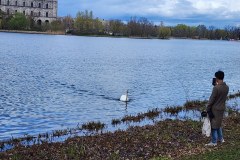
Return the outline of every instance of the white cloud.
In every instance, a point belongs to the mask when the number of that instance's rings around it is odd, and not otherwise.
[[[222,19],[238,18],[238,15],[236,14],[240,14],[240,10],[239,5],[240,7],[240,1],[234,0],[227,0],[229,1],[223,0],[200,0],[196,1],[192,0],[188,0],[191,1],[193,7],[195,8],[195,12],[192,13],[199,14],[215,16],[215,18]]]
[[[198,20],[206,19],[207,21],[211,21],[218,20],[216,21],[232,20],[237,21],[240,14],[240,0],[90,0],[75,0],[69,1],[63,0],[59,0],[59,4],[63,4],[59,8],[59,14],[66,14],[68,10],[75,17],[76,11],[91,10],[95,13],[93,14],[106,19],[111,18],[116,18],[136,16],[155,17],[163,18],[168,19],[180,19]]]

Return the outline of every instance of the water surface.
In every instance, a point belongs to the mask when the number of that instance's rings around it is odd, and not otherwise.
[[[231,93],[240,89],[240,76],[239,72],[240,64],[240,42],[197,40],[161,40],[139,39],[117,38],[105,38],[87,37],[42,35],[7,33],[0,33],[0,140],[6,139],[12,136],[17,137],[28,133],[32,135],[49,131],[71,127],[93,120],[95,121],[99,120],[110,125],[112,118],[120,118],[126,114],[135,114],[141,112],[145,112],[149,109],[158,107],[163,108],[168,105],[182,105],[187,100],[203,100],[208,99],[212,89],[211,82],[213,75],[217,70],[222,69],[226,74],[225,80],[229,84]],[[129,96],[131,100],[126,108],[124,103],[119,101],[120,96],[128,89],[129,91]]]

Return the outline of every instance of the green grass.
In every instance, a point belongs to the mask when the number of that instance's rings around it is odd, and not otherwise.
[[[183,157],[182,160],[239,160],[240,158],[240,144],[232,146],[228,146],[228,145],[221,149],[212,151],[209,151],[203,154],[190,156]]]
[[[159,157],[150,159],[151,160],[172,160],[170,158],[166,157]]]
[[[66,159],[79,159],[83,160],[94,159],[107,159],[111,160],[124,159],[144,160],[142,159],[159,160],[192,160],[196,159],[211,160],[235,160],[240,159],[240,113],[236,112],[225,118],[224,117],[223,126],[223,130],[224,138],[226,142],[220,145],[220,144],[215,147],[205,147],[205,144],[211,139],[202,135],[201,130],[202,122],[189,120],[184,121],[167,119],[163,121],[156,122],[152,125],[138,126],[133,126],[124,131],[118,130],[112,133],[110,132],[87,136],[78,136],[69,138],[62,143],[46,143],[46,142],[28,147],[22,146],[18,146],[10,150],[4,152],[0,152],[0,159],[13,159],[17,160],[19,159],[30,160],[34,159],[38,160],[59,159],[59,160]],[[102,127],[101,123],[96,123],[97,125],[95,123],[89,123],[91,129],[95,129],[96,125]],[[18,139],[12,141],[18,143]]]

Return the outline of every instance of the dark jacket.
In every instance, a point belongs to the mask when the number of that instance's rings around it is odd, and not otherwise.
[[[215,118],[211,119],[211,127],[214,129],[220,128],[222,124],[222,121],[225,109],[226,109],[226,105],[225,104],[229,90],[229,88],[226,84],[224,81],[222,84],[215,85],[212,91],[212,93],[208,102],[207,109],[208,110],[212,110],[214,117]]]

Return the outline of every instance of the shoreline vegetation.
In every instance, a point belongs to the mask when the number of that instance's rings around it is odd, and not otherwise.
[[[65,33],[61,31],[48,31],[44,32],[40,31],[33,31],[19,30],[0,30],[0,32],[13,33],[18,33],[33,34],[39,34],[54,35],[65,35]]]
[[[96,37],[100,37],[117,38],[122,38],[139,39],[160,39],[165,40],[178,39],[195,40],[214,40],[212,39],[200,38],[196,39],[198,38],[179,37],[169,37],[165,38],[153,37],[147,37],[129,36],[130,37],[125,36],[121,36],[105,35],[79,35],[69,34],[63,31],[35,31],[17,30],[1,30],[0,28],[0,32],[7,33],[14,33],[31,34],[35,34],[52,35],[66,35],[79,36]],[[238,39],[213,39],[215,40],[219,40],[232,41],[239,42],[240,40]]]
[[[202,24],[195,26],[189,26],[185,24],[178,24],[175,26],[166,26],[162,21],[158,23],[151,21],[144,17],[131,17],[128,21],[124,21],[117,19],[106,20],[99,18],[95,18],[92,11],[85,10],[87,11],[79,11],[76,15],[76,17],[67,16],[58,18],[50,23],[48,22],[39,24],[35,22],[34,17],[28,16],[21,13],[16,13],[12,15],[0,11],[0,30],[7,32],[27,33],[56,34],[64,35],[62,34],[83,36],[110,37],[118,37],[150,39],[168,39],[172,37],[174,38],[189,39],[198,39],[221,40],[240,41],[240,27],[227,25],[222,29],[218,28],[214,26],[206,26]]]
[[[119,119],[113,119],[111,124],[116,126],[122,123],[129,124],[143,121],[146,119],[152,120],[152,124],[146,124],[142,126],[131,126],[130,124],[126,130],[121,130],[119,129],[113,132],[102,132],[106,126],[104,123],[98,122],[89,122],[74,129],[57,130],[51,134],[39,134],[36,140],[33,136],[26,136],[23,138],[18,138],[3,142],[0,142],[0,159],[22,159],[27,160],[33,159],[37,160],[50,159],[121,159],[149,159],[154,160],[187,159],[238,159],[240,156],[240,114],[238,104],[234,104],[227,109],[228,115],[224,120],[223,124],[224,131],[225,143],[220,144],[216,147],[207,147],[203,146],[210,141],[210,138],[204,137],[201,132],[202,122],[200,121],[192,120],[189,118],[181,119],[177,117],[179,113],[190,111],[197,111],[200,119],[200,112],[205,109],[207,101],[188,101],[182,106],[169,106],[164,109],[155,109],[149,110],[145,113],[140,113],[136,115],[127,115]],[[73,135],[62,142],[51,142],[50,137],[60,137],[71,134]],[[228,100],[235,100],[240,97],[240,91],[234,94],[229,94]],[[162,113],[172,115],[173,117],[158,121],[157,119]],[[85,130],[85,136],[78,136],[76,132]],[[4,147],[8,146],[13,144],[14,148],[8,150],[4,150]]]

